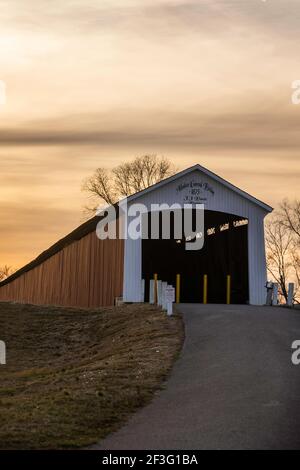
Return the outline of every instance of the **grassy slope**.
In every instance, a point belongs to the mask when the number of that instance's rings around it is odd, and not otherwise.
[[[149,401],[167,374],[181,347],[183,336],[182,320],[178,315],[170,318],[148,305],[128,305],[117,308],[107,308],[96,311],[90,311],[0,303],[0,339],[6,341],[7,353],[7,366],[0,365],[1,386],[0,391],[0,449],[59,448],[83,447],[99,440],[113,430],[117,429],[132,412]]]

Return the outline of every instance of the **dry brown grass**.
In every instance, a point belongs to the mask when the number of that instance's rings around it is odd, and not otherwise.
[[[183,331],[181,318],[177,315],[170,318],[150,305],[127,305],[117,308],[106,308],[96,311],[0,303],[0,339],[6,341],[7,353],[7,365],[1,365],[0,413],[1,417],[0,436],[0,449],[54,449],[83,447],[98,441],[123,423],[132,412],[149,401],[168,373],[182,345]]]

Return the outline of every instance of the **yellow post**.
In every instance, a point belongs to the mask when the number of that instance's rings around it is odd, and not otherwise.
[[[207,279],[208,281],[208,276],[205,274],[203,278],[203,304],[207,304],[207,290],[208,284]]]
[[[157,304],[158,298],[158,293],[157,284],[158,276],[156,272],[154,275],[154,303]]]
[[[176,303],[180,303],[180,274],[177,274],[176,277]]]
[[[227,288],[226,301],[227,305],[229,305],[231,300],[231,275],[227,275]]]

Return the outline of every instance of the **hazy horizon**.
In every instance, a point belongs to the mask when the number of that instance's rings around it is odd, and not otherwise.
[[[300,3],[295,0],[201,0],[121,0],[76,0],[70,1],[18,0],[0,1],[1,10],[0,51],[0,80],[6,83],[7,103],[0,106],[1,131],[0,136],[0,228],[1,232],[0,265],[22,266],[83,221],[82,209],[87,199],[81,191],[81,182],[99,166],[109,168],[121,162],[147,153],[165,155],[180,169],[199,163],[266,203],[276,207],[285,196],[291,199],[299,197],[300,164],[300,106],[291,104],[292,82],[300,78],[300,69],[296,48],[300,38]]]

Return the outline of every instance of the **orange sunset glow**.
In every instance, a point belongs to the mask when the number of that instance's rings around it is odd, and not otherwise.
[[[83,210],[87,196],[81,190],[82,181],[98,167],[110,168],[119,163],[147,153],[166,156],[180,169],[199,163],[275,208],[285,196],[294,200],[299,194],[300,172],[300,106],[292,103],[292,83],[300,78],[300,65],[297,49],[300,38],[300,2],[295,0],[76,0],[72,1],[18,0],[0,1],[1,11],[0,46],[0,79],[6,88],[6,101],[0,104],[1,129],[0,134],[0,263],[20,267],[85,220]]]

